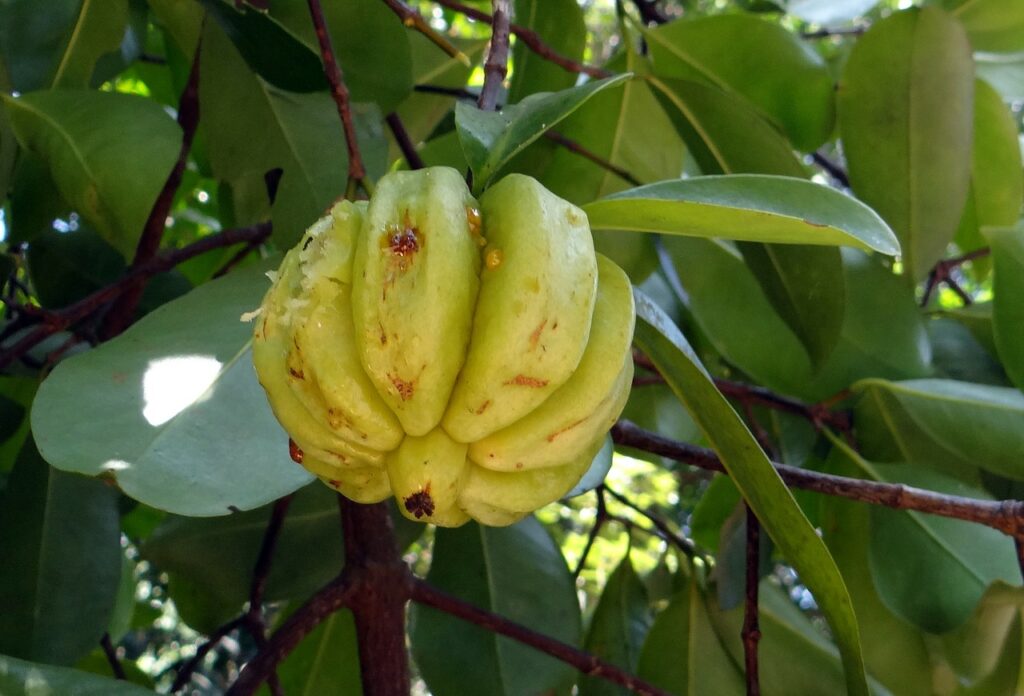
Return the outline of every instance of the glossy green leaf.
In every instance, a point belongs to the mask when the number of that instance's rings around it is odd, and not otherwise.
[[[297,696],[315,696],[321,694],[335,696],[360,696],[364,693],[361,682],[357,639],[353,617],[349,609],[341,609],[328,617],[309,633],[279,665],[277,672],[284,693]]]
[[[966,326],[951,318],[938,317],[930,320],[926,325],[932,349],[932,359],[936,377],[953,380],[998,386],[1007,386],[1011,385],[1003,368],[991,352],[984,347]]]
[[[472,105],[460,102],[456,106],[455,119],[461,145],[473,172],[475,191],[483,190],[497,171],[514,156],[552,127],[583,105],[587,100],[603,89],[621,84],[631,76],[619,75],[614,77],[590,81],[580,86],[552,93],[533,94],[515,105],[507,105],[499,112],[484,112]]]
[[[967,328],[978,342],[992,355],[997,355],[998,351],[995,343],[993,321],[993,301],[987,301],[954,308],[945,308],[940,311],[941,315],[954,319]]]
[[[327,93],[295,94],[277,89],[251,73],[230,41],[214,23],[207,23],[201,64],[200,101],[203,105],[202,128],[207,140],[210,161],[216,176],[237,185],[254,180],[261,189],[264,173],[275,168],[283,169],[272,211],[275,238],[284,248],[293,245],[301,235],[345,189],[348,162],[344,136],[334,102]],[[376,108],[356,104],[355,119],[361,151],[371,177],[380,176],[384,171],[387,145]]]
[[[275,87],[293,92],[309,92],[327,89],[328,85],[322,67],[319,55],[268,15],[244,3],[235,4],[226,0],[200,0],[211,16],[231,39],[252,70]]]
[[[288,459],[287,437],[274,418],[254,372],[248,350],[252,328],[238,317],[257,306],[269,282],[261,274],[265,266],[244,269],[207,284],[148,315],[115,340],[59,364],[41,387],[32,411],[32,425],[41,453],[50,463],[65,470],[114,479],[129,496],[155,507],[186,515],[207,516],[228,514],[233,509],[251,509],[290,492],[310,480],[310,475]],[[110,438],[111,427],[116,429],[118,438]]]
[[[744,679],[740,666],[733,661],[721,643],[710,620],[705,593],[700,590],[696,580],[689,578],[667,607],[657,616],[644,644],[639,662],[638,676],[672,693],[694,696],[738,696],[745,693]]]
[[[130,259],[150,210],[179,153],[181,130],[157,103],[135,96],[99,91],[60,90],[27,94],[15,99],[4,95],[6,109],[21,145],[44,160],[62,196],[116,248]]]
[[[863,395],[864,406],[858,405],[858,411],[871,407],[881,410],[887,420],[902,417],[908,419],[933,446],[955,458],[1000,475],[1024,480],[1024,440],[1020,437],[1024,429],[1024,394],[1015,389],[974,384],[950,380],[928,379],[893,382],[880,379],[865,379],[853,385],[854,391]],[[905,460],[928,464],[909,451]],[[893,435],[899,438],[907,430],[893,425]]]
[[[743,496],[783,555],[795,568],[815,597],[835,636],[843,657],[848,693],[865,695],[867,691],[857,625],[850,599],[834,561],[771,464],[739,417],[718,390],[681,333],[649,299],[638,293],[636,297],[638,321],[635,342],[655,363],[681,401],[685,404]]]
[[[846,21],[859,17],[878,4],[879,0],[783,0],[782,5],[787,13],[814,24],[828,25]]]
[[[834,116],[834,85],[824,60],[795,34],[776,23],[763,20],[751,14],[723,14],[695,19],[683,19],[665,24],[645,34],[657,76],[706,82],[744,97],[781,128],[799,149],[812,150],[826,140],[832,131]]]
[[[938,516],[874,506],[871,510],[871,533],[868,553],[871,573],[880,598],[891,611],[927,631],[939,634],[964,624],[989,585],[998,580],[1018,584],[1020,576],[1012,540],[1001,532],[982,525]],[[910,464],[880,464],[869,462],[837,440],[836,445],[847,459],[857,466],[860,476],[871,480],[908,485],[947,494],[985,500],[992,499],[982,491],[923,467]]]
[[[584,20],[583,10],[575,0],[514,0],[514,20],[516,24],[534,31],[550,49],[570,60],[582,61],[586,45],[587,29]],[[571,87],[576,83],[576,74],[568,71],[538,55],[518,40],[512,50],[512,62],[514,69],[510,81],[508,96],[509,102],[518,102],[534,92],[553,92]]]
[[[944,0],[944,4],[950,11],[965,27],[973,49],[977,51],[1002,52],[1006,53],[1024,51],[1024,5],[1014,0]]]
[[[126,30],[129,17],[129,0],[81,0],[76,19],[68,35],[67,43],[60,55],[51,83],[54,88],[89,87],[95,66],[103,55],[119,48]]]
[[[586,651],[622,668],[631,674],[636,672],[642,647],[652,623],[645,587],[636,573],[627,553],[607,580],[589,626],[584,645]],[[630,693],[625,689],[595,677],[584,677],[579,686],[579,696],[607,696]]]
[[[8,696],[46,696],[64,694],[79,696],[151,696],[153,692],[125,681],[112,679],[69,668],[38,664],[0,655],[0,692]]]
[[[956,630],[942,635],[943,653],[963,682],[977,684],[991,675],[997,678],[1004,647],[1010,647],[1016,642],[1018,663],[1015,677],[1019,675],[1020,646],[1019,641],[1021,626],[1019,620],[1024,604],[1024,593],[1019,586],[1013,586],[997,581],[987,589],[968,621]],[[1000,693],[993,688],[989,693]],[[1016,678],[1009,682],[1015,685]],[[1002,686],[1004,693],[1008,687]]]
[[[905,269],[913,280],[921,279],[943,255],[954,234],[966,200],[970,174],[973,77],[973,66],[968,42],[960,23],[937,7],[899,11],[877,23],[855,43],[839,86],[839,124],[852,187],[860,198],[875,209],[892,226],[900,240]]]
[[[822,524],[823,536],[842,573],[852,598],[862,635],[862,645],[868,673],[895,694],[913,694],[922,684],[931,682],[933,668],[925,635],[919,629],[890,611],[879,597],[870,571],[868,552],[871,536],[869,506],[859,502],[831,496],[823,499]],[[863,472],[837,449],[833,449],[828,461],[828,472],[855,477],[863,476]]]
[[[975,80],[974,127],[970,191],[956,237],[957,246],[964,252],[986,246],[987,242],[979,229],[986,226],[1014,226],[1019,219],[1024,191],[1024,176],[1017,126],[1009,109],[995,90],[982,80]],[[978,259],[972,265],[976,268],[981,263],[984,270],[988,270],[987,259]]]
[[[510,527],[492,528],[471,523],[456,529],[437,529],[428,582],[444,591],[574,646],[581,642],[580,615],[572,579],[561,553],[543,528],[532,516]],[[495,695],[558,692],[571,686],[577,674],[571,667],[518,643],[430,608],[414,605],[411,610],[411,644],[414,658],[430,691],[437,696],[483,693]]]
[[[27,254],[28,269],[41,305],[52,308],[64,307],[117,280],[126,268],[124,257],[87,225],[81,225],[79,229],[69,232],[59,232],[53,229],[45,230],[33,238]],[[81,263],[84,258],[90,259],[88,264]]]
[[[873,250],[892,255],[899,253],[899,245],[889,227],[869,208],[833,189],[801,179],[775,176],[738,174],[721,176],[710,176],[655,183],[610,195],[584,206],[592,227],[778,243],[832,245],[843,245]]]
[[[721,541],[720,536],[726,521],[735,511],[742,500],[739,492],[728,476],[715,476],[701,496],[692,514],[689,527],[692,538],[704,548],[713,553],[717,552]]]
[[[995,343],[1004,368],[1008,375],[1019,390],[1024,391],[1024,227],[1011,228],[989,228],[984,232],[991,245],[995,274],[993,281],[993,322]]]
[[[108,626],[121,571],[121,556],[116,492],[101,482],[53,470],[41,459],[31,441],[26,442],[0,501],[0,566],[6,570],[0,574],[0,653],[54,664],[71,664],[94,648]]]

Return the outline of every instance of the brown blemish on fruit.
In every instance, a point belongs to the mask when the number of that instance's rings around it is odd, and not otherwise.
[[[340,486],[340,481],[332,479],[328,479],[328,484],[332,487],[336,489]]]
[[[487,408],[492,404],[491,400],[486,400],[475,412],[476,415],[480,415],[485,412]]]
[[[485,265],[488,270],[494,270],[500,266],[503,260],[503,252],[499,249],[493,249],[487,253],[485,260]]]
[[[574,226],[578,226],[582,223],[579,215],[574,208],[570,207],[566,209],[566,218],[570,225]]]
[[[289,438],[289,442],[288,444],[290,457],[295,463],[301,464],[304,458],[304,454],[302,450],[293,439]]]
[[[308,236],[304,242],[303,245],[302,250],[304,251],[308,249],[309,245],[313,242],[313,238],[312,236]]]
[[[350,425],[350,421],[338,409],[332,408],[328,408],[328,422],[332,429],[337,430],[343,427],[346,427]]]
[[[429,482],[423,489],[405,498],[403,502],[405,509],[412,514],[418,519],[425,516],[429,516],[433,515],[435,509],[435,505],[430,494],[430,487]]]
[[[516,462],[515,467],[517,470],[521,470],[523,467],[524,466],[522,462]]]
[[[386,331],[383,326],[382,323],[378,322],[378,326],[380,331],[380,341],[382,345],[387,345],[387,338]]]
[[[554,441],[556,438],[574,428],[583,423],[586,419],[585,418],[576,421],[565,427],[547,436],[547,440],[549,443]]]
[[[539,388],[546,386],[549,381],[547,380],[531,377],[519,374],[502,384],[506,385],[525,386]]]
[[[268,317],[264,315],[261,327],[261,334],[263,339],[266,340],[267,336],[267,331]]]
[[[545,327],[547,323],[546,317],[537,327],[531,334],[529,339],[531,351],[532,350],[536,349],[538,343],[542,332]]]
[[[402,401],[407,401],[413,397],[414,391],[414,382],[402,380],[399,376],[389,373],[387,375],[393,386],[398,393]]]
[[[825,228],[829,226],[826,224],[821,224],[813,222],[807,219],[803,219],[803,222],[810,226],[818,228]]]
[[[482,219],[479,210],[473,207],[469,206],[465,207],[468,227],[471,234],[478,246],[484,246],[486,242],[482,235]]]
[[[295,378],[300,380],[304,380],[304,371],[296,369],[290,366],[288,369],[290,375]]]

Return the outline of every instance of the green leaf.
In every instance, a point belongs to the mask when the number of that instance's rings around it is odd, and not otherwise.
[[[927,631],[937,633],[949,631],[965,622],[989,585],[998,580],[1017,583],[1019,576],[1012,540],[1000,532],[983,525],[938,516],[874,506],[871,510],[871,531],[868,556],[872,575],[880,598],[891,611]],[[880,464],[868,462],[842,443],[834,439],[838,453],[857,466],[861,476],[871,480],[908,485],[947,494],[986,500],[992,499],[982,491],[923,467],[909,464]]]
[[[1024,6],[1014,0],[944,0],[944,5],[964,26],[974,51],[1000,52],[1015,52],[1024,51]]]
[[[880,409],[887,421],[892,421],[892,434],[898,439],[909,430],[898,426],[900,416],[908,420],[931,445],[947,456],[1009,478],[1024,480],[1024,461],[1021,457],[1024,445],[1020,435],[1024,430],[1024,394],[1015,389],[936,379],[927,379],[892,382],[880,379],[865,379],[853,385],[854,392],[864,395],[857,407],[858,413],[871,406]],[[931,463],[916,456],[913,446],[907,446],[904,461]],[[879,399],[880,394],[890,399]]]
[[[56,88],[89,88],[95,65],[104,54],[119,49],[127,27],[129,11],[129,0],[81,0],[77,16],[68,36],[67,43],[59,58],[51,85]]]
[[[21,145],[44,160],[62,196],[116,248],[130,259],[153,204],[178,156],[181,139],[180,129],[159,105],[147,99],[119,93],[79,90],[61,90],[26,94],[17,98],[3,97],[12,125]]]
[[[539,137],[548,129],[560,122],[598,92],[609,87],[618,85],[629,79],[630,75],[626,74],[588,82],[580,86],[552,93],[542,93],[531,95],[518,104],[508,105],[498,112],[484,112],[474,106],[460,102],[456,104],[455,119],[461,145],[473,172],[475,192],[482,191],[490,182],[495,173],[514,156]]]
[[[966,252],[985,246],[987,241],[979,229],[985,226],[1014,226],[1019,219],[1024,188],[1024,177],[1017,126],[1010,111],[995,90],[982,80],[975,80],[974,125],[970,191],[956,237],[957,247]],[[988,271],[986,260],[978,259],[971,264],[976,270],[980,263],[983,270]]]
[[[340,609],[324,620],[296,646],[280,664],[277,670],[283,693],[297,696],[313,696],[319,694],[329,694],[333,696],[360,696],[364,693],[361,682],[357,639],[353,617],[349,609]]]
[[[33,663],[20,660],[0,654],[0,691],[7,696],[48,696],[52,694],[74,694],[74,696],[152,696],[152,691],[127,682],[103,677],[78,670]]]
[[[984,347],[965,325],[951,318],[938,317],[930,320],[926,325],[932,349],[935,376],[946,379],[998,386],[1011,386],[1002,367],[992,353]]]
[[[879,0],[785,0],[781,3],[787,13],[800,18],[807,22],[822,25],[830,25],[850,20],[859,17],[878,4]]]
[[[942,636],[944,654],[962,680],[976,685],[989,675],[999,680],[1000,664],[1004,658],[1005,647],[1011,649],[1016,644],[1016,665],[1009,683],[1014,686],[1004,686],[1000,689],[991,689],[986,693],[1001,693],[1011,691],[1016,684],[1019,672],[1020,652],[1020,628],[1019,617],[1024,604],[1024,595],[1019,587],[996,582],[988,588],[968,621],[958,629]]]
[[[671,601],[667,608],[658,615],[645,641],[639,661],[638,676],[672,693],[694,696],[738,696],[744,693],[744,679],[739,667],[729,656],[714,629],[708,611],[706,594],[699,588],[696,579],[687,578],[684,587]]]
[[[581,634],[579,608],[572,579],[561,553],[542,526],[532,517],[507,528],[486,527],[471,523],[456,529],[437,529],[428,582],[441,590],[569,644],[579,645]],[[533,649],[433,609],[415,605],[411,609],[411,642],[413,655],[431,692],[437,696],[459,695],[471,693],[516,694],[558,692],[571,686],[577,673],[572,668]]]
[[[41,304],[46,307],[57,308],[64,307],[119,279],[126,266],[124,258],[93,230],[86,225],[80,225],[79,229],[69,232],[60,232],[51,228],[43,231],[32,239],[27,255],[29,273]],[[82,259],[89,259],[88,263],[82,263]]]
[[[848,693],[866,694],[867,690],[857,624],[850,599],[837,568],[826,548],[750,432],[719,391],[679,330],[648,298],[637,292],[636,297],[638,321],[635,342],[654,362],[669,385],[688,409],[710,444],[716,451],[733,481],[783,555],[791,563],[815,597],[832,630],[843,657]]]
[[[636,672],[642,647],[652,623],[645,587],[636,573],[627,552],[607,580],[589,626],[584,645],[586,651],[622,668],[629,673]],[[616,686],[605,680],[594,677],[584,677],[579,686],[579,696],[602,696],[629,693],[625,688]]]
[[[0,502],[0,566],[8,570],[0,575],[0,652],[47,663],[71,664],[94,648],[107,628],[122,567],[116,492],[99,481],[55,471],[43,462],[30,439],[22,450]]]
[[[984,232],[991,245],[995,274],[993,281],[993,317],[994,336],[999,356],[1008,375],[1018,389],[1024,391],[1024,227],[1012,228],[989,228]]]
[[[216,176],[238,186],[255,178],[260,187],[265,172],[277,168],[284,169],[272,210],[275,239],[285,248],[297,242],[303,232],[345,190],[348,161],[343,132],[334,102],[327,93],[295,94],[277,89],[251,73],[227,37],[212,23],[207,23],[201,63],[200,101],[203,105],[202,131],[206,137],[211,165]],[[377,110],[370,105],[355,105],[355,119],[360,148],[371,177],[384,173],[387,148]]]
[[[230,4],[225,0],[199,0],[230,38],[253,71],[275,87],[293,92],[310,92],[327,89],[328,85],[323,70],[319,55],[268,15],[244,3]]]
[[[849,386],[855,380],[873,376],[904,379],[930,376],[930,346],[914,297],[908,286],[877,260],[853,249],[842,250],[847,301],[841,340],[825,365],[815,373],[799,342],[787,325],[774,313],[761,288],[734,249],[724,242],[682,237],[666,237],[663,243],[688,299],[688,306],[697,324],[716,350],[730,363],[768,388],[813,402],[824,399]],[[878,313],[881,305],[887,311]]]
[[[800,179],[776,176],[737,174],[720,176],[708,176],[656,183],[613,194],[583,206],[593,228],[616,229],[777,243],[831,245],[842,245],[878,251],[890,255],[898,254],[900,247],[891,230],[870,208],[831,188]]]
[[[534,31],[550,49],[569,60],[582,61],[586,46],[587,32],[582,7],[574,0],[514,0],[514,16],[516,24]],[[576,82],[577,75],[536,54],[520,41],[516,41],[512,51],[512,63],[514,67],[508,92],[508,102],[518,102],[535,92],[553,92],[572,87]]]
[[[310,480],[310,475],[288,459],[287,437],[274,418],[256,378],[249,352],[252,327],[239,321],[239,315],[256,307],[267,284],[261,265],[234,272],[152,312],[113,341],[60,363],[41,387],[32,411],[32,426],[43,457],[60,469],[115,479],[126,494],[151,506],[185,515],[210,516],[254,508],[298,488]],[[118,438],[110,438],[111,428],[116,428]]]
[[[961,24],[937,7],[901,11],[879,21],[857,41],[847,63],[839,88],[839,123],[852,186],[857,195],[881,214],[899,236],[907,275],[915,281],[925,276],[943,255],[955,231],[966,200],[970,174],[973,74],[970,49]]]
[[[694,19],[683,19],[668,23],[644,34],[651,52],[655,73],[663,77],[702,81],[743,97],[782,129],[798,148],[812,151],[831,135],[834,119],[834,86],[825,61],[799,37],[776,23],[763,20],[751,14],[724,14]]]

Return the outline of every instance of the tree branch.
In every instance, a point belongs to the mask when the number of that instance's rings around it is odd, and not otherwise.
[[[411,8],[400,0],[382,0],[399,18],[405,26],[414,29],[422,34],[449,56],[458,60],[468,67],[472,64],[468,57],[441,34],[432,28],[419,12]]]
[[[957,257],[941,260],[937,263],[929,274],[920,306],[925,307],[930,301],[933,291],[940,283],[944,283],[959,296],[966,306],[973,303],[973,299],[959,284],[954,276],[954,272],[963,264],[988,255],[992,252],[989,247],[983,247]]]
[[[411,140],[400,118],[396,112],[392,112],[386,116],[386,122],[390,129],[410,169],[423,169],[425,165],[414,144]]]
[[[510,22],[508,0],[492,0],[493,13],[491,22],[492,32],[489,49],[484,65],[484,82],[478,101],[478,107],[484,111],[496,111],[499,96],[503,82],[507,74]]]
[[[581,554],[573,573],[574,580],[578,579],[585,565],[590,552],[595,542],[597,537],[608,518],[606,503],[604,497],[604,486],[598,486],[594,489],[597,499],[595,521],[588,535],[587,540]]]
[[[199,71],[202,42],[201,36],[193,57],[188,80],[179,99],[177,119],[183,135],[178,157],[151,209],[138,242],[131,266],[137,267],[151,260],[159,249],[173,202],[181,183],[200,117],[199,102]],[[101,339],[105,340],[120,334],[131,323],[148,278],[142,275],[132,282],[112,306],[106,316],[99,333]]]
[[[202,238],[188,246],[163,253],[136,267],[129,270],[127,274],[117,281],[60,310],[48,312],[34,328],[27,332],[10,347],[0,351],[0,370],[51,336],[70,327],[97,312],[124,293],[130,285],[141,278],[148,278],[171,269],[192,258],[215,249],[253,240],[264,240],[269,236],[271,229],[270,223],[261,223],[251,227],[232,229]]]
[[[661,537],[666,541],[675,545],[686,555],[691,558],[698,555],[696,547],[692,541],[672,529],[663,519],[638,505],[621,494],[605,486],[606,492],[619,502],[633,510],[651,522]]]
[[[585,74],[598,78],[610,76],[612,73],[601,68],[576,62],[559,54],[548,46],[535,31],[515,24],[510,24],[509,29],[514,36],[536,54],[542,58],[559,66],[568,72]],[[493,24],[493,17],[489,14],[455,0],[433,0],[438,4],[460,13],[472,19],[489,24]]]
[[[760,696],[760,687],[758,661],[758,645],[760,638],[758,601],[760,557],[760,525],[759,521],[749,506],[745,506],[746,510],[746,554],[745,583],[746,599],[741,637],[744,647],[746,690],[748,696]]]
[[[847,172],[838,164],[834,162],[825,154],[819,150],[811,153],[811,157],[814,162],[823,169],[842,186],[847,189],[851,186]]]
[[[219,644],[221,640],[243,624],[245,617],[238,617],[216,629],[208,638],[207,641],[198,647],[195,655],[184,664],[182,668],[178,671],[170,689],[169,693],[175,693],[186,687],[191,680],[192,676],[210,651]]]
[[[637,179],[628,171],[595,154],[575,141],[553,130],[549,130],[544,132],[546,137],[570,151],[617,175],[632,186],[641,186],[642,182]]]
[[[110,666],[113,676],[118,680],[126,680],[126,675],[115,648],[112,643],[108,632],[104,632],[100,642],[101,647]]]
[[[902,510],[910,510],[982,524],[1016,537],[1024,533],[1024,502],[1015,500],[991,501],[944,494],[901,484],[884,483],[829,474],[773,463],[782,480],[792,487]],[[643,429],[626,420],[621,420],[612,428],[612,437],[616,443],[670,458],[685,464],[708,470],[726,473],[718,455],[712,450],[673,440]]]
[[[348,154],[348,178],[347,191],[354,192],[355,185],[361,185],[367,190],[366,174],[358,143],[350,105],[350,95],[341,70],[336,58],[326,24],[320,0],[307,0],[313,24],[318,41],[325,74],[343,126]]]
[[[575,667],[585,674],[602,678],[631,690],[636,693],[651,696],[669,696],[666,692],[597,657],[560,641],[482,609],[439,590],[420,579],[414,579],[411,594],[413,601],[439,610],[478,626],[513,639],[547,654]]]

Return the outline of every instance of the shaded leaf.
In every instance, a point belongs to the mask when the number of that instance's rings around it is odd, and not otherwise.
[[[954,234],[966,200],[970,174],[973,71],[970,48],[960,23],[937,7],[899,11],[875,24],[856,42],[839,86],[839,124],[852,187],[859,197],[880,213],[899,236],[906,273],[914,280],[921,279],[943,255]]]
[[[135,96],[117,93],[81,90],[61,90],[28,94],[15,98],[3,96],[9,117],[21,145],[44,160],[62,196],[116,248],[130,259],[152,206],[178,156],[181,138],[180,129],[157,103]]]
[[[510,527],[494,528],[471,523],[456,529],[437,529],[428,581],[437,588],[572,645],[578,645],[581,638],[580,617],[573,582],[561,553],[541,525],[532,516]],[[413,655],[431,692],[439,696],[473,693],[508,694],[540,693],[570,687],[576,675],[573,668],[523,645],[430,608],[414,605],[411,610],[411,642]]]
[[[129,0],[81,0],[76,19],[68,35],[67,43],[61,53],[50,85],[56,88],[89,87],[97,63],[104,54],[119,49],[128,24],[129,14]]]
[[[46,694],[73,694],[77,696],[144,696],[153,694],[151,690],[123,681],[103,677],[77,670],[27,662],[0,654],[0,690],[7,696],[40,696]]]
[[[514,4],[514,20],[516,24],[530,29],[537,33],[548,47],[560,55],[571,60],[582,61],[586,44],[587,32],[582,9],[576,0],[516,0]],[[576,75],[536,54],[520,41],[516,41],[512,51],[512,63],[514,67],[508,91],[508,102],[519,102],[530,94],[540,92],[552,92],[572,87],[576,82]]]
[[[484,112],[474,106],[460,102],[456,106],[456,125],[461,145],[473,172],[475,192],[483,191],[499,168],[547,130],[564,119],[600,90],[623,83],[631,76],[627,74],[588,82],[580,86],[552,93],[542,93],[531,95],[518,104],[507,105],[499,112]]]
[[[636,296],[638,321],[635,342],[651,358],[681,401],[685,404],[743,496],[783,555],[791,562],[816,599],[832,630],[842,653],[848,692],[855,694],[867,693],[857,625],[850,599],[834,561],[771,464],[739,417],[718,390],[681,333],[651,301],[637,292]]]
[[[977,51],[1002,52],[1013,52],[1024,51],[1024,6],[1013,0],[944,0],[944,5],[965,27],[973,49]]]
[[[53,470],[42,460],[30,439],[22,450],[0,502],[0,566],[12,572],[0,573],[0,652],[46,663],[71,664],[92,650],[107,629],[122,568],[116,492],[101,482]],[[0,686],[3,682],[3,667],[0,667]]]
[[[310,480],[310,475],[288,459],[286,436],[273,416],[257,380],[248,350],[252,328],[237,318],[257,305],[267,283],[259,267],[249,267],[207,284],[149,314],[116,339],[59,364],[43,384],[32,410],[32,426],[42,454],[52,464],[68,471],[113,478],[128,495],[149,505],[181,514],[204,516],[228,514],[232,508],[251,509],[288,493]],[[108,435],[116,427],[117,439]]]
[[[325,619],[295,647],[280,664],[277,671],[283,692],[290,695],[313,696],[319,694],[330,694],[334,696],[360,696],[364,693],[361,682],[358,649],[354,620],[349,609],[341,609]]]
[[[995,343],[1002,363],[1008,375],[1019,390],[1024,391],[1024,227],[1012,228],[989,228],[984,232],[991,245],[994,268],[992,314]]]

